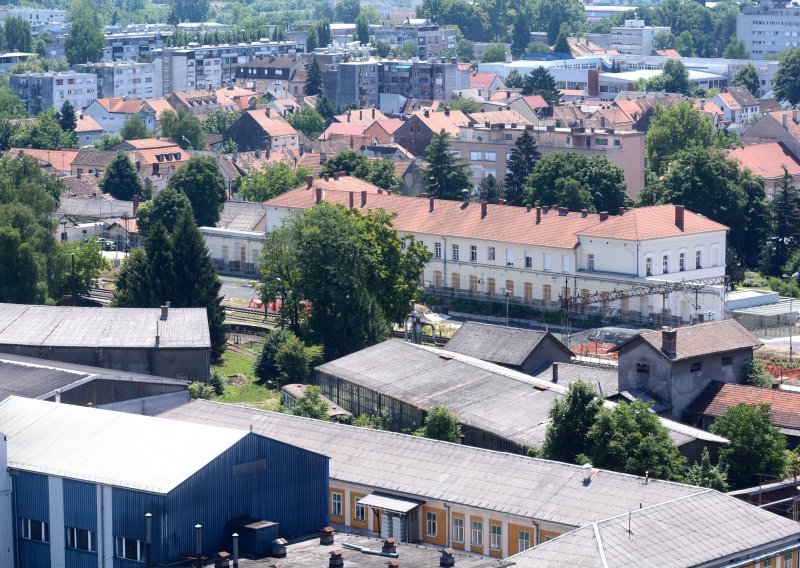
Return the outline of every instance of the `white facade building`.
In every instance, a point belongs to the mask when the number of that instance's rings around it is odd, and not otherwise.
[[[564,208],[532,208],[469,203],[465,208],[461,202],[391,195],[380,192],[334,190],[336,181],[313,182],[312,187],[304,186],[265,202],[267,232],[274,231],[295,211],[306,209],[323,200],[366,211],[381,208],[397,215],[393,224],[400,235],[411,234],[431,251],[433,258],[425,267],[422,280],[426,289],[482,300],[504,300],[506,294],[516,302],[547,310],[558,310],[560,294],[583,295],[628,288],[646,283],[723,276],[725,272],[726,227],[678,206],[667,205],[633,209],[611,217],[607,213],[569,212]],[[694,296],[677,293],[664,296],[660,294],[610,302],[603,308],[637,321],[677,324],[717,317],[722,313],[724,297],[721,288],[707,287]]]
[[[66,10],[54,9],[44,9],[24,7],[12,7],[10,8],[0,8],[0,21],[4,21],[7,17],[14,17],[22,19],[28,22],[32,25],[49,22],[60,23],[64,23],[66,16]]]
[[[800,46],[800,7],[788,5],[787,3],[762,0],[757,7],[745,7],[737,16],[736,38],[745,43],[746,48],[755,59],[762,59],[771,54],[776,54],[793,47]]]
[[[81,65],[79,67],[97,75],[98,98],[121,98],[126,97],[144,99],[159,98],[163,96],[163,81],[161,59],[148,63],[141,63],[132,61],[114,62]]]
[[[611,48],[622,54],[647,55],[651,54],[653,50],[653,41],[654,37],[661,33],[671,33],[671,27],[663,27],[645,26],[644,20],[635,19],[633,20],[625,20],[624,25],[612,27],[611,32]]]
[[[10,76],[10,86],[13,93],[25,103],[29,114],[37,114],[50,108],[60,109],[67,100],[78,110],[85,108],[97,98],[97,76],[93,74],[70,72],[49,72],[47,73],[36,73],[14,74]]]

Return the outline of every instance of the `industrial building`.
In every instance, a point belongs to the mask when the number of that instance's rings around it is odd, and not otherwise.
[[[126,568],[143,565],[149,554],[156,566],[172,565],[198,552],[209,558],[232,549],[231,534],[238,533],[241,555],[262,555],[268,552],[274,540],[314,533],[328,524],[328,457],[244,430],[234,430],[14,397],[0,402],[0,458],[7,458],[0,466],[0,566],[20,568],[79,567]]]
[[[207,314],[205,308],[107,308],[40,306],[9,304],[0,304],[0,353],[4,353],[173,378],[188,381],[208,381],[210,374],[211,350]]]
[[[0,356],[0,400],[13,396],[17,396],[80,406],[88,406],[149,415],[155,415],[188,402],[188,383],[182,380],[52,361],[45,362],[39,359],[4,354]]]

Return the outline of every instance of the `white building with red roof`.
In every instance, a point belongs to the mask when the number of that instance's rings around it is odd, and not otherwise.
[[[728,152],[728,157],[737,161],[742,169],[746,169],[765,180],[766,198],[771,201],[777,196],[780,183],[784,175],[784,167],[787,174],[792,176],[794,185],[800,188],[800,161],[788,149],[782,142],[764,142],[737,148]]]
[[[606,213],[571,212],[557,206],[519,207],[393,195],[347,175],[340,175],[327,179],[310,179],[308,183],[264,203],[267,233],[276,230],[293,212],[309,209],[322,200],[367,212],[381,208],[395,215],[394,225],[400,235],[410,234],[427,246],[434,258],[426,265],[422,279],[426,288],[478,299],[502,298],[507,291],[515,300],[538,308],[557,309],[561,292],[585,294],[629,288],[647,282],[673,281],[725,275],[726,226],[671,204],[617,212],[612,217]],[[722,290],[709,287],[690,298],[682,294],[656,295],[611,302],[604,308],[624,312],[634,317],[660,319],[672,323],[695,321],[708,312],[721,313]]]

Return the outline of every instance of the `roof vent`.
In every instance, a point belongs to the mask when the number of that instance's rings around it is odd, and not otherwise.
[[[328,526],[321,529],[320,534],[320,545],[334,545],[334,537],[335,529],[332,527]]]
[[[344,568],[343,550],[338,548],[330,551],[329,568]]]
[[[440,563],[439,564],[440,568],[450,568],[455,566],[455,558],[453,549],[449,548],[441,549]]]
[[[397,549],[396,547],[397,543],[397,539],[393,538],[388,538],[383,541],[382,550],[381,552],[384,554],[397,554]]]

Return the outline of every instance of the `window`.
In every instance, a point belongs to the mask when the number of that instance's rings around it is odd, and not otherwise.
[[[499,525],[490,525],[490,548],[495,549],[500,549],[502,545],[502,527]]]
[[[487,257],[489,261],[494,261],[496,255],[495,251],[495,247],[488,247]]]
[[[702,252],[701,250],[697,250],[695,254],[695,268],[697,269],[701,269],[702,267]]]
[[[732,357],[728,356],[729,357],[722,357],[721,361],[721,365],[724,366],[731,366],[732,364]]]
[[[679,255],[679,271],[685,271],[686,269],[686,253],[684,252],[680,252]]]
[[[637,373],[648,374],[650,373],[650,365],[646,363],[637,363]]]
[[[649,276],[648,277],[653,275],[653,261],[652,257],[649,257],[645,259],[646,267],[646,276]]]
[[[514,254],[513,250],[509,249],[506,249],[506,265],[509,266],[514,266]]]
[[[465,534],[464,533],[464,518],[453,518],[453,535],[452,537],[453,541],[463,543]]]
[[[784,568],[790,568],[793,566],[792,561],[792,553],[792,551],[785,552],[784,556],[783,565],[784,563]]]
[[[491,152],[487,151],[484,155],[484,160],[487,161],[491,161],[493,162],[497,160],[496,152]]]
[[[433,512],[426,512],[426,536],[437,537],[437,513]]]
[[[702,362],[695,362],[691,364],[690,368],[690,372],[700,372],[702,369]]]
[[[588,271],[594,271],[595,269],[595,259],[594,254],[588,254],[587,257],[587,267]]]
[[[772,558],[767,558],[762,561],[762,568],[772,568],[773,565]]]
[[[49,530],[48,523],[27,518],[21,518],[21,534],[23,539],[41,542],[49,542]]]
[[[471,245],[470,248],[470,261],[473,262],[477,262],[477,246],[475,245]]]
[[[470,154],[470,160],[473,161],[480,161],[482,158],[482,152],[478,151],[471,151]]]
[[[440,242],[436,242],[435,244],[434,242],[434,258],[437,259],[441,259],[442,257],[442,246]]]
[[[355,511],[355,521],[362,522],[366,522],[366,509],[365,505],[356,502]]]
[[[566,273],[570,272],[570,260],[569,256],[563,255],[562,256],[562,273]]]
[[[138,540],[124,537],[116,537],[116,551],[115,553],[118,558],[127,559],[141,562],[145,560],[145,547],[143,542]]]
[[[342,517],[342,494],[338,493],[331,493],[331,516]]]
[[[663,255],[662,258],[662,273],[666,274],[669,273],[669,256],[667,255]]]
[[[549,254],[544,254],[543,257],[543,267],[544,271],[550,271],[552,270],[551,263],[551,255]]]
[[[525,268],[531,269],[532,267],[533,261],[532,257],[526,254],[524,259],[525,261]]]
[[[69,548],[86,551],[95,552],[96,550],[96,537],[94,532],[89,530],[67,527],[67,547]]]
[[[483,546],[483,523],[480,521],[472,521],[472,534],[471,541],[472,545],[477,546]]]
[[[459,260],[459,245],[453,243],[452,248],[452,260],[457,261]]]
[[[530,548],[530,531],[519,531],[519,551],[521,552],[526,550]]]
[[[487,293],[491,295],[495,294],[496,292],[496,282],[495,278],[487,278]]]

